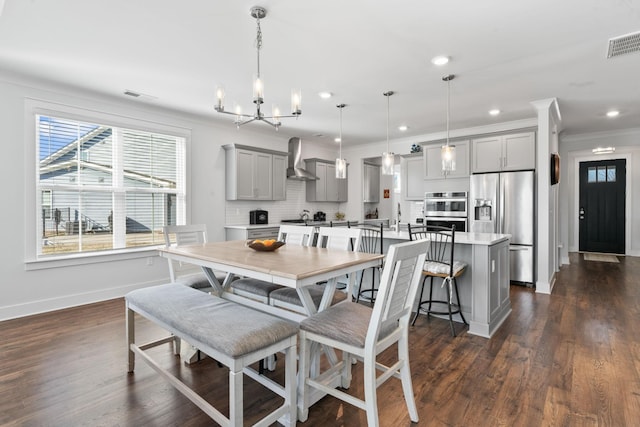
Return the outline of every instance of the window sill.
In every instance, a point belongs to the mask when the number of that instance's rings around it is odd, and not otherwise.
[[[108,251],[90,254],[78,254],[63,256],[53,256],[35,260],[29,260],[25,261],[25,269],[26,271],[65,267],[101,263],[159,256],[157,249],[164,245],[157,246],[148,246],[143,248],[139,248],[117,251]]]

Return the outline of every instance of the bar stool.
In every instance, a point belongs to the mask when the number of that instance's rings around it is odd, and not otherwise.
[[[409,223],[408,228],[410,240],[428,239],[425,264],[423,270],[423,278],[418,307],[412,322],[413,326],[422,307],[427,305],[426,314],[448,315],[452,334],[455,338],[456,333],[452,315],[459,314],[464,324],[469,325],[462,312],[456,278],[462,275],[468,265],[463,262],[454,260],[455,238],[455,224],[451,228],[435,226],[413,226]],[[447,285],[448,298],[445,300],[433,299],[433,277],[443,278],[442,286]],[[430,278],[429,299],[422,300],[426,278]],[[433,304],[446,305],[447,311],[437,311],[431,308]],[[457,300],[453,301],[453,291]]]
[[[347,221],[348,228],[358,228],[362,230],[362,235],[358,251],[361,252],[376,254],[383,254],[383,224],[376,225],[364,223],[352,222]],[[372,272],[371,285],[369,289],[362,289],[362,284],[365,274],[364,269],[361,274],[357,290],[356,299],[358,303],[361,297],[373,303],[375,302],[376,296],[378,290],[375,286],[376,271],[378,271],[378,281],[379,281],[384,261],[381,260],[380,265],[371,268]]]

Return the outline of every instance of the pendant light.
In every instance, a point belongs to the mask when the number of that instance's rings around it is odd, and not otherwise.
[[[390,151],[389,142],[389,117],[390,103],[389,98],[395,93],[392,91],[387,91],[382,94],[387,98],[387,117],[386,130],[387,150],[382,155],[382,166],[381,173],[384,175],[394,175],[394,164],[395,162],[394,153]]]
[[[346,160],[342,158],[342,110],[347,104],[338,104],[337,107],[340,112],[340,119],[339,148],[339,156],[336,160],[335,165],[335,175],[337,179],[346,179],[346,168],[347,170]]]
[[[445,175],[456,170],[456,157],[455,146],[449,144],[450,122],[450,81],[456,77],[453,74],[442,76],[442,80],[447,82],[447,105],[446,128],[446,142],[444,146],[442,146],[441,153],[442,165],[442,169]]]

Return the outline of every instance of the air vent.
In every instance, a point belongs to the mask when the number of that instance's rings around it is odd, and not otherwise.
[[[640,51],[640,32],[638,32],[629,34],[610,39],[608,49],[607,58],[611,58],[617,56]]]
[[[125,90],[124,93],[125,95],[133,97],[137,97],[136,98],[141,96],[141,94],[128,90]]]

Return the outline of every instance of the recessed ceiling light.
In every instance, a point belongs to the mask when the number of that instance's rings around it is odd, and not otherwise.
[[[318,96],[319,95],[322,99],[327,99],[331,98],[333,94],[332,93],[327,91],[322,91],[324,92],[319,92]]]
[[[341,141],[342,140],[338,137],[337,137],[333,140],[337,143],[340,143]]]
[[[445,56],[437,56],[433,58],[432,58],[431,62],[435,65],[440,66],[447,64],[449,61],[449,57]]]
[[[489,111],[489,114],[493,116],[496,116],[500,114],[502,112],[498,109],[493,109]]]
[[[398,130],[402,132],[406,131],[407,129],[408,131],[408,126],[404,125],[402,125],[398,127]]]
[[[619,115],[619,111],[615,110],[611,110],[606,113],[607,117],[611,117],[609,118],[615,117]]]

